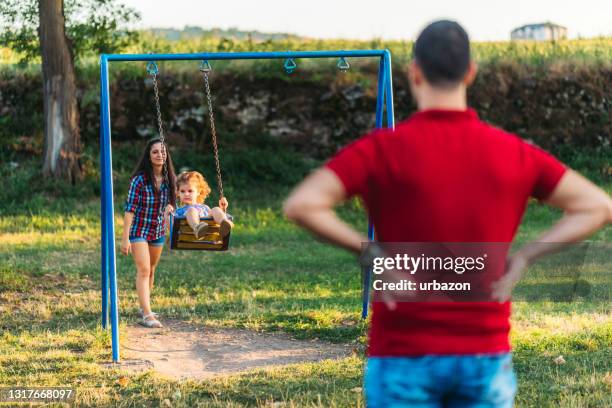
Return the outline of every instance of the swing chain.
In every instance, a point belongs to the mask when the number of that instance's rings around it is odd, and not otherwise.
[[[151,77],[153,85],[157,119],[159,137],[161,141],[167,159],[168,149],[165,140],[163,128],[163,124],[160,106],[159,92],[157,79],[158,69],[157,65],[154,61],[150,61],[147,65],[147,71]],[[169,183],[167,164],[167,160],[168,159],[164,160],[163,171],[164,179]]]
[[[213,145],[216,170],[217,181],[220,195],[220,199],[224,197],[224,195],[219,156],[216,132],[212,102],[208,74],[210,70],[202,70],[205,84],[205,92],[208,105],[212,141]]]

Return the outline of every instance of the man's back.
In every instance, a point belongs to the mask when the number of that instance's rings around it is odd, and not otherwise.
[[[565,170],[557,160],[543,151],[524,142],[517,137],[481,122],[474,111],[445,111],[436,110],[416,113],[393,131],[376,132],[351,145],[363,156],[347,159],[359,161],[360,169],[353,167],[347,174],[350,179],[342,179],[349,194],[362,194],[377,230],[377,240],[383,242],[511,242],[515,233],[529,195],[541,198],[550,192]],[[333,159],[327,166],[335,170]]]
[[[377,240],[381,242],[512,242],[530,195],[543,198],[550,193],[565,171],[565,167],[550,155],[514,136],[481,122],[473,110],[459,111],[430,110],[416,113],[393,131],[375,132],[348,146],[326,165],[340,177],[348,195],[362,195],[376,229]],[[370,337],[370,355],[472,354],[508,351],[509,304],[487,303],[400,303],[396,311],[388,311],[381,303],[375,302]]]
[[[606,193],[572,170],[568,170],[553,157],[513,136],[480,122],[473,111],[467,109],[467,89],[476,78],[477,65],[471,58],[469,35],[457,22],[442,20],[431,23],[421,32],[412,47],[413,58],[406,67],[411,94],[420,110],[394,131],[380,130],[346,147],[323,168],[314,172],[295,188],[284,205],[284,213],[290,219],[324,239],[367,259],[380,256],[377,245],[362,246],[367,237],[338,218],[333,209],[348,197],[357,195],[363,198],[375,226],[378,240],[384,242],[503,242],[505,248],[513,240],[530,194],[565,212],[559,221],[535,240],[508,255],[502,277],[491,282],[491,299],[506,301],[529,264],[559,248],[559,243],[578,242],[612,221],[612,201]],[[512,407],[516,388],[508,342],[510,303],[397,303],[395,297],[387,293],[383,296],[386,303],[373,302],[369,355],[366,364],[364,385],[368,407],[463,406]]]

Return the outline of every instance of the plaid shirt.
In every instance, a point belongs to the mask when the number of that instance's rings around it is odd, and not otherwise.
[[[124,211],[135,213],[131,227],[129,236],[144,238],[149,241],[157,239],[165,235],[165,222],[163,214],[164,210],[168,203],[168,186],[166,182],[162,183],[159,194],[156,192],[153,186],[148,180],[144,172],[132,177]]]

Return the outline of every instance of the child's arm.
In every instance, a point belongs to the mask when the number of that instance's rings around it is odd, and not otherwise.
[[[226,197],[221,197],[221,198],[219,201],[219,207],[224,211],[222,212],[227,212],[227,209],[229,205],[228,200],[227,201]]]

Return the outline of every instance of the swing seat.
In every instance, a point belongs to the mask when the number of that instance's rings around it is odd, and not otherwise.
[[[227,251],[229,248],[229,244],[231,232],[223,239],[220,234],[219,226],[212,217],[206,217],[200,218],[200,222],[205,222],[210,226],[209,231],[202,240],[197,240],[193,231],[189,225],[185,217],[176,217],[172,216],[170,221],[171,239],[170,248],[174,250],[194,250],[217,251]]]

